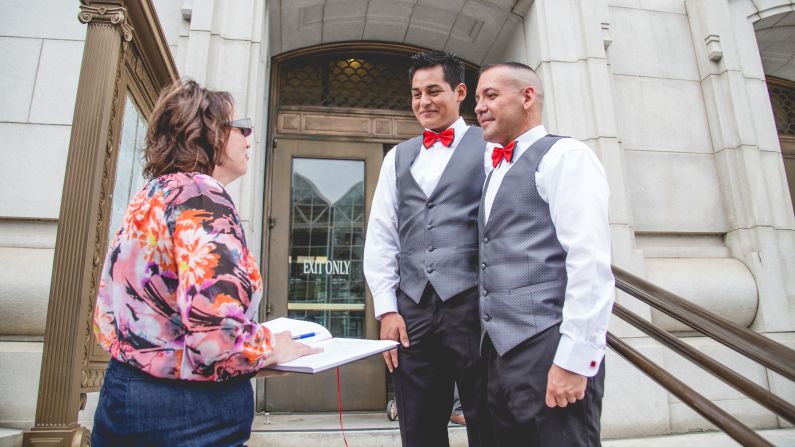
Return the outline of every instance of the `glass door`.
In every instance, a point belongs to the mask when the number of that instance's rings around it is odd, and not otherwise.
[[[281,139],[273,159],[271,230],[269,244],[267,291],[271,312],[266,319],[283,316],[316,322],[328,328],[334,337],[361,338],[378,338],[377,322],[372,315],[372,299],[366,287],[362,267],[365,228],[370,203],[380,169],[383,151],[381,144],[293,140]],[[337,411],[337,388],[335,371],[330,372],[312,376],[295,375],[267,379],[265,387],[265,407],[272,411]],[[342,397],[345,410],[382,410],[386,401],[385,367],[381,356],[374,357],[341,368]]]
[[[313,321],[327,327],[336,337],[364,338],[365,284],[362,267],[365,221],[365,197],[364,184],[365,164],[364,160],[352,160],[301,158],[293,157],[292,162],[290,236],[287,307],[289,318]]]

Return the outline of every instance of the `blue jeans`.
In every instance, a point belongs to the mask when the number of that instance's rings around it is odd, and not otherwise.
[[[112,360],[107,369],[94,419],[91,443],[92,447],[173,446],[201,447],[208,446],[242,446],[249,439],[254,415],[253,390],[248,376],[235,378],[225,382],[193,382],[155,378],[131,366]]]

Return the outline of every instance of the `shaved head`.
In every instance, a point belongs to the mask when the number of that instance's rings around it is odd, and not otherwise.
[[[543,104],[543,86],[541,80],[535,71],[527,65],[514,62],[509,62],[487,66],[481,71],[476,92],[476,100],[477,104],[475,110],[478,120],[484,132],[484,137],[487,141],[505,145],[529,129],[541,124]]]
[[[529,86],[535,90],[536,94],[536,99],[539,112],[543,109],[544,91],[542,82],[536,71],[527,65],[517,62],[506,62],[484,66],[480,72],[481,75],[486,72],[493,69],[503,69],[508,78],[508,81],[518,89],[522,90]]]

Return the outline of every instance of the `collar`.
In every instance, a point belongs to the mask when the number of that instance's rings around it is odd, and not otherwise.
[[[542,125],[538,125],[528,130],[516,138],[517,145],[515,145],[512,159],[514,164],[518,160],[531,145],[547,134],[546,128]],[[496,145],[495,143],[488,143],[488,154],[490,155],[491,152]],[[496,167],[498,168],[503,165],[504,162]]]

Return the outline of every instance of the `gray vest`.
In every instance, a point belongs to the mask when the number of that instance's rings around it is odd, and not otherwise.
[[[418,304],[426,286],[429,281],[441,299],[446,300],[470,288],[477,286],[478,276],[478,233],[477,222],[479,205],[485,176],[483,162],[485,145],[480,128],[470,127],[456,147],[453,154],[432,193],[427,198],[409,170],[422,147],[422,136],[400,143],[396,148],[396,176],[398,203],[397,212],[399,237],[401,249],[399,259],[400,289]]]
[[[503,355],[522,342],[561,321],[567,279],[565,265],[566,253],[558,241],[548,206],[537,193],[535,174],[542,159],[555,142],[564,137],[546,135],[530,146],[507,172],[495,196],[488,223],[484,224],[485,217],[482,203],[479,217],[480,251],[480,312],[482,328],[489,336],[498,354]],[[486,189],[491,179],[490,174],[486,182]]]

